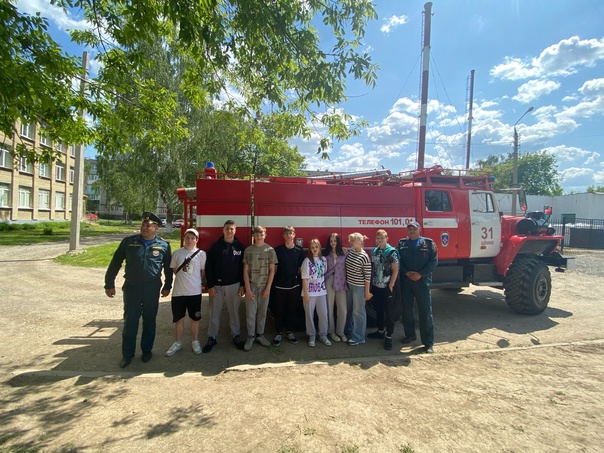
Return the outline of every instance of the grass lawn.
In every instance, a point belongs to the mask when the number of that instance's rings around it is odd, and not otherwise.
[[[70,237],[70,222],[42,222],[19,224],[0,223],[0,246],[15,246],[48,242],[67,241]],[[116,241],[89,247],[74,253],[67,253],[55,258],[55,262],[67,265],[86,267],[107,267],[120,241],[116,239]],[[97,222],[82,222],[80,226],[80,238],[109,235],[119,233],[129,233],[134,234],[138,232],[140,225],[136,223],[131,225],[125,224],[121,221],[113,221],[101,220]],[[159,235],[169,241],[173,250],[180,248],[180,229],[168,234],[160,229]]]
[[[115,251],[118,246],[120,241],[117,241],[95,246],[91,246],[76,253],[66,253],[55,258],[54,261],[61,264],[82,267],[101,267],[103,268],[108,266]],[[168,235],[160,234],[163,238],[168,240],[171,245],[172,251],[180,247],[180,231]]]

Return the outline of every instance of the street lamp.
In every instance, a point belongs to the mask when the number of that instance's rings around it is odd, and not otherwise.
[[[513,172],[512,191],[513,195],[512,202],[512,216],[516,216],[517,197],[518,179],[518,153],[519,145],[518,134],[516,128],[516,126],[525,115],[532,111],[535,108],[531,106],[527,110],[516,122],[513,127],[514,127],[513,159]]]

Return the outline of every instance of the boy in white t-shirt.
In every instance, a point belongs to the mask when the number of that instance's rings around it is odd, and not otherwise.
[[[199,235],[196,229],[191,228],[185,231],[184,240],[184,246],[173,252],[170,265],[174,272],[175,277],[172,295],[171,305],[175,327],[175,341],[164,355],[171,356],[182,348],[182,337],[184,329],[184,320],[186,312],[188,312],[192,337],[192,349],[195,354],[200,354],[202,351],[198,337],[199,321],[201,317],[202,283],[205,277],[206,253],[196,247]]]

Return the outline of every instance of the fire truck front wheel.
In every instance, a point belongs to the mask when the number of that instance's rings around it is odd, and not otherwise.
[[[506,302],[511,309],[517,312],[525,314],[536,315],[542,313],[548,305],[551,293],[551,277],[549,269],[544,263],[536,259],[528,258],[524,258],[513,262],[508,270],[503,283]]]

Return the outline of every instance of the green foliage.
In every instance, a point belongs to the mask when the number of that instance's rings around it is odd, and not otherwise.
[[[94,110],[93,103],[80,93],[78,89],[74,89],[71,82],[81,77],[82,69],[79,60],[64,53],[61,47],[52,40],[47,30],[48,24],[46,18],[19,13],[13,2],[1,1],[0,9],[0,83],[0,130],[9,137],[13,132],[17,119],[24,123],[40,123],[44,134],[53,140],[68,143],[90,142],[91,132],[81,117],[73,114],[81,109]],[[58,156],[57,151],[49,147],[42,148],[36,153],[27,150],[22,143],[18,143],[14,154],[28,156],[30,162],[55,160]]]
[[[48,236],[53,235],[54,231],[52,227],[48,226],[43,228],[43,234]]]
[[[587,192],[590,193],[604,193],[604,187],[603,185],[591,186],[591,185],[587,187]]]
[[[70,31],[73,40],[92,49],[101,67],[97,79],[89,81],[83,94],[73,85],[82,71],[78,58],[67,55],[49,36],[47,19],[19,13],[13,3],[4,1],[0,5],[0,79],[1,93],[0,128],[10,134],[16,118],[28,122],[40,122],[51,139],[68,143],[93,142],[102,154],[113,155],[128,151],[136,144],[132,139],[143,140],[152,148],[183,139],[190,134],[184,112],[178,107],[184,105],[174,90],[148,74],[155,70],[154,62],[147,60],[146,47],[158,42],[171,49],[170,66],[180,65],[181,95],[189,105],[200,108],[234,88],[244,100],[237,105],[245,114],[240,116],[250,120],[254,112],[264,111],[281,116],[278,134],[283,140],[298,135],[310,137],[312,122],[322,123],[327,129],[319,151],[325,154],[334,139],[347,139],[360,124],[352,122],[352,117],[335,109],[344,99],[347,78],[359,79],[375,87],[377,67],[361,49],[366,23],[378,18],[371,0],[342,0],[337,2],[276,0],[206,0],[194,2],[187,0],[52,0],[59,7],[81,9],[91,29]],[[91,130],[75,112],[85,110],[95,120]],[[320,34],[330,37],[330,45],[323,50]],[[43,158],[49,160],[57,157],[49,151]],[[323,21],[320,31],[314,24]]]
[[[545,151],[521,154],[518,157],[518,183],[520,187],[524,188],[527,195],[546,195],[555,196],[564,194],[559,182],[560,177],[558,171],[556,170],[557,164],[555,157]],[[487,171],[495,177],[495,182],[492,186],[497,190],[512,188],[513,178],[513,156],[511,153],[507,156],[498,156],[492,155],[484,160],[478,161],[478,165],[479,169]]]

